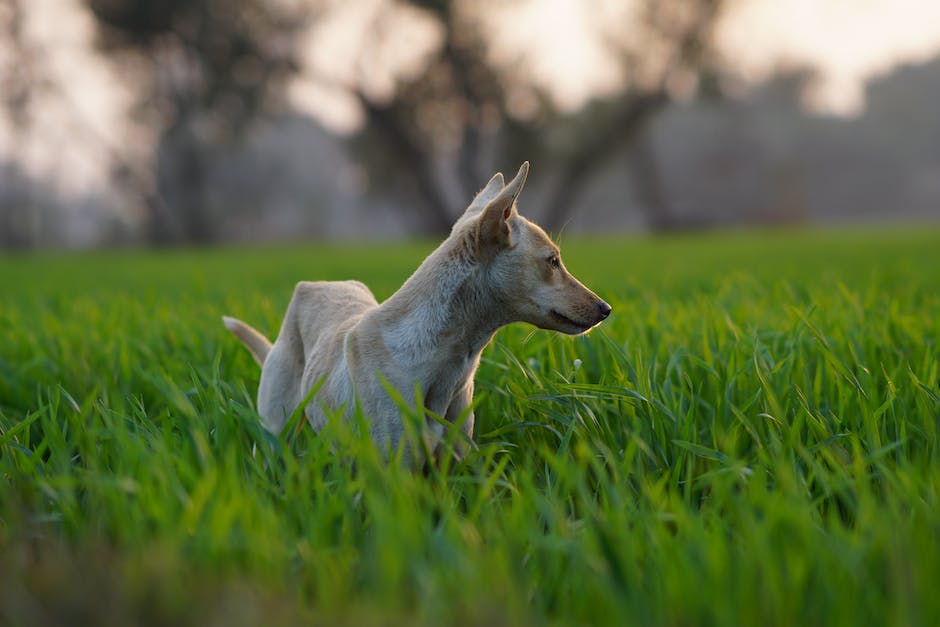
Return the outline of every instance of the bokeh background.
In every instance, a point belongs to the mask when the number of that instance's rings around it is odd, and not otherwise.
[[[683,230],[747,225],[772,226],[933,221],[940,219],[940,5],[931,0],[522,0],[446,2],[430,0],[0,0],[0,249],[129,245],[185,245],[309,238],[351,240],[442,233],[494,171],[514,172],[524,158],[533,163],[522,210],[552,231]]]

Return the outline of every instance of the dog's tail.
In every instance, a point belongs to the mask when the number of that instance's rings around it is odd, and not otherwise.
[[[225,327],[237,337],[249,350],[258,364],[262,366],[266,358],[272,347],[271,342],[259,332],[245,323],[237,319],[223,315],[223,320]]]

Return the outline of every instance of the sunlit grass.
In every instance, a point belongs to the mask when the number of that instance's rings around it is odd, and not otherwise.
[[[14,624],[69,620],[187,624],[272,622],[478,624],[938,624],[940,601],[933,589],[940,578],[940,388],[940,232],[928,231],[762,234],[564,242],[567,266],[615,307],[611,319],[586,338],[567,338],[517,325],[498,333],[477,374],[477,447],[464,461],[417,473],[385,465],[354,425],[333,424],[321,435],[292,427],[278,440],[261,430],[253,406],[259,371],[246,351],[222,328],[220,314],[235,314],[274,336],[295,280],[360,278],[382,299],[394,290],[433,245],[230,250],[165,254],[111,253],[0,259],[0,616]]]

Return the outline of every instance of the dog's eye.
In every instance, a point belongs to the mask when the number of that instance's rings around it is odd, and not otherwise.
[[[560,264],[560,260],[557,255],[553,254],[547,260],[550,266],[554,269],[559,268]]]

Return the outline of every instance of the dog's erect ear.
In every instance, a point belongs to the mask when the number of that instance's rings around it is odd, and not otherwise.
[[[503,248],[511,245],[511,231],[509,225],[509,221],[512,216],[515,202],[526,180],[529,166],[528,162],[524,162],[513,180],[501,190],[497,196],[488,202],[481,212],[477,226],[478,232],[478,242],[481,247],[488,247]]]
[[[520,167],[516,175],[504,189],[512,194],[512,200],[515,201],[525,184],[529,168],[529,162],[525,161]]]
[[[487,184],[474,198],[468,207],[465,213],[475,213],[480,211],[504,189],[504,179],[502,173],[497,172],[490,180]]]

